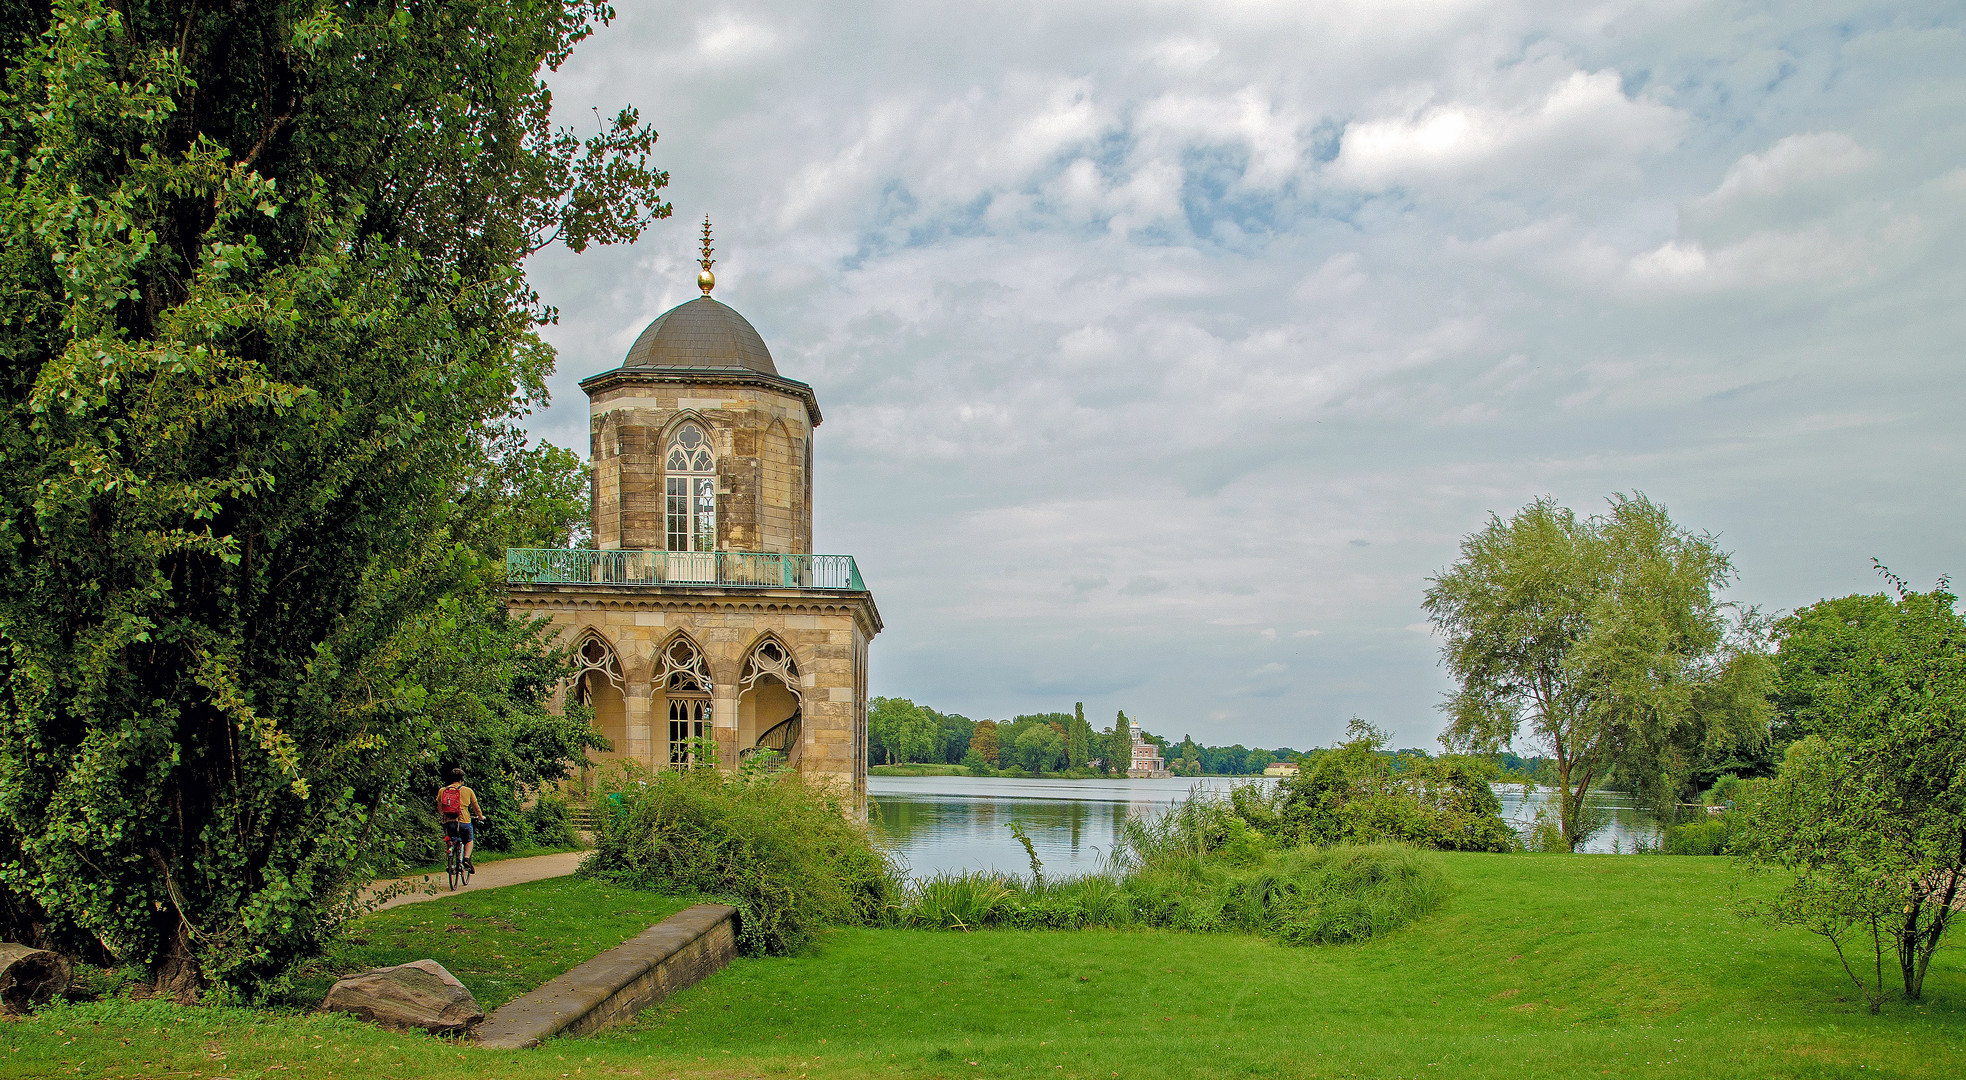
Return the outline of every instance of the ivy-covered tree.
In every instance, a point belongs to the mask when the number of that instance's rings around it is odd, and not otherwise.
[[[427,768],[447,696],[429,645],[453,610],[483,594],[500,525],[466,511],[534,479],[565,495],[565,475],[528,468],[511,426],[543,393],[553,355],[533,331],[553,314],[525,284],[521,261],[545,245],[626,242],[667,209],[655,196],[667,178],[648,164],[655,134],[627,109],[584,136],[554,127],[543,74],[612,14],[598,0],[371,0],[204,5],[191,0],[57,0],[0,9],[0,566],[0,930],[149,967],[157,990],[185,998],[214,984],[262,993],[317,947],[370,873],[394,860],[379,825]],[[528,503],[532,526],[567,517],[549,498]],[[512,633],[492,653],[528,651]],[[526,696],[523,672],[504,686]]]

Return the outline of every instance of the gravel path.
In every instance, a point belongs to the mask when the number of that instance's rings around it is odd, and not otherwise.
[[[468,885],[458,889],[459,893],[571,875],[588,852],[574,851],[488,863],[476,870]],[[378,905],[377,910],[445,898],[456,894],[449,890],[445,874],[436,873],[404,878],[380,880],[372,884],[365,896],[370,896],[403,882],[410,883],[412,890]]]

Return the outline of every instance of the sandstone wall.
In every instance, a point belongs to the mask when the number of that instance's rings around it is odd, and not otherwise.
[[[662,551],[665,547],[663,454],[677,425],[693,417],[708,431],[717,460],[718,550],[810,554],[812,526],[811,419],[805,399],[760,384],[723,386],[668,383],[629,383],[597,389],[590,397],[591,464],[595,547]]]

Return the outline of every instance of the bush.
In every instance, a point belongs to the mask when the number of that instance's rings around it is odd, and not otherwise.
[[[1498,771],[1491,761],[1461,756],[1430,757],[1385,751],[1386,735],[1354,720],[1350,741],[1338,747],[1306,755],[1300,772],[1279,784],[1264,811],[1275,818],[1274,833],[1281,839],[1300,844],[1362,844],[1393,843],[1448,850],[1507,852],[1521,848],[1515,832],[1500,816],[1500,802],[1489,784]]]
[[[539,792],[531,806],[523,811],[523,820],[530,842],[542,846],[565,847],[578,846],[578,837],[572,823],[569,803],[563,796],[552,792]]]
[[[811,784],[790,770],[749,768],[734,775],[710,768],[650,773],[629,767],[608,799],[618,804],[618,812],[595,815],[596,853],[583,863],[582,873],[651,890],[703,894],[739,909],[739,949],[751,955],[782,954],[798,950],[826,926],[872,923],[882,918],[900,893],[893,865],[829,790]]]
[[[1709,856],[1728,854],[1734,831],[1735,815],[1727,814],[1668,827],[1663,838],[1662,850],[1664,854]]]

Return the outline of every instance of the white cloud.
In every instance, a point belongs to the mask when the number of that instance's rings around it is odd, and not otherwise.
[[[1966,509],[1922,494],[1966,463],[1950,404],[1966,396],[1956,343],[1966,337],[1966,87],[1958,6],[1737,12],[1689,2],[1489,0],[1118,7],[1064,3],[793,5],[745,0],[687,19],[629,4],[553,81],[569,124],[633,101],[660,130],[676,213],[631,249],[541,254],[532,279],[561,313],[556,401],[532,430],[574,448],[587,445],[580,377],[613,366],[648,319],[694,294],[693,224],[709,211],[719,233],[719,296],[756,322],[786,375],[813,383],[827,418],[818,435],[818,544],[858,555],[888,624],[874,647],[873,688],[981,717],[1057,707],[1061,698],[1215,742],[1310,745],[1336,737],[1354,712],[1419,746],[1436,730],[1444,678],[1418,605],[1426,580],[1485,517],[1546,493],[1587,508],[1612,491],[1643,489],[1736,550],[1744,598],[1779,608],[1866,587],[1872,554],[1919,581],[1948,570]]]

